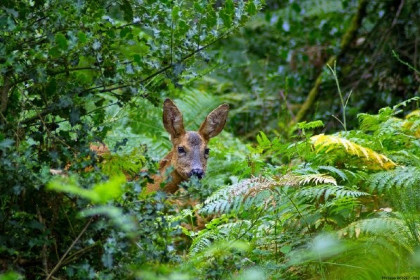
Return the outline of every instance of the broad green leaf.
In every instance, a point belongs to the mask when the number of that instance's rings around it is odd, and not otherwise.
[[[68,48],[68,43],[66,37],[61,33],[57,33],[55,36],[55,41],[58,47],[63,50],[67,50]]]

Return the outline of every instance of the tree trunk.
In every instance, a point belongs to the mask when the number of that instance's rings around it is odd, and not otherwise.
[[[366,14],[366,9],[368,2],[367,0],[360,0],[357,10],[348,29],[344,34],[341,41],[339,54],[331,56],[328,60],[326,64],[331,65],[347,51],[350,46],[351,42],[353,42],[357,33],[357,32],[361,25],[361,23]],[[318,97],[319,93],[319,89],[322,82],[322,70],[318,75],[318,76],[304,103],[302,105],[296,116],[296,118],[291,121],[290,125],[296,124],[304,119],[306,115],[313,106]]]

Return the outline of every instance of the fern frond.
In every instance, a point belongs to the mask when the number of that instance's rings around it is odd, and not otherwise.
[[[311,184],[311,183],[316,185],[321,184],[328,184],[337,185],[337,184],[336,180],[332,177],[328,175],[319,173],[315,174],[310,174],[298,176],[291,174],[286,175],[279,178],[277,182],[280,185],[300,186],[304,185]]]
[[[414,167],[399,167],[394,170],[390,171],[379,172],[372,175],[370,177],[368,180],[368,185],[371,191],[377,191],[378,193],[382,193],[388,191],[393,188],[397,188],[398,189],[403,188],[418,187],[420,184],[420,168]]]
[[[237,221],[223,224],[211,229],[206,229],[200,232],[198,236],[194,239],[192,244],[190,248],[190,254],[193,256],[209,247],[214,243],[220,240],[227,239],[233,239],[228,237],[234,237],[239,235],[245,230],[249,228],[252,222],[245,220],[239,220]]]
[[[283,176],[273,178],[255,177],[243,180],[237,183],[223,188],[211,195],[204,203],[204,205],[200,211],[205,214],[220,213],[225,213],[239,210],[242,206],[244,209],[248,209],[253,205],[263,205],[269,207],[275,194],[270,193],[277,186],[301,186],[311,184],[328,184],[337,185],[336,180],[331,176],[324,174],[315,174],[297,175],[290,173]]]
[[[101,170],[106,174],[110,176],[114,176],[123,173],[132,176],[139,172],[146,162],[144,155],[145,152],[143,148],[134,148],[130,153],[126,154],[116,154],[112,153],[103,155],[103,159],[100,165]]]
[[[391,108],[387,107],[380,109],[379,113],[377,115],[373,115],[365,113],[361,113],[357,115],[357,117],[360,123],[360,129],[364,131],[376,131],[380,129],[382,123],[383,123],[389,120],[393,116],[394,112]],[[394,118],[395,121],[398,121],[398,118]]]
[[[411,134],[415,136],[416,138],[420,138],[420,110],[415,110],[406,116],[403,124],[402,125],[403,128]]]
[[[342,179],[342,181],[348,181],[348,178],[346,174],[341,170],[333,166],[320,166],[319,165],[318,170],[325,170],[330,172],[336,175]]]
[[[363,196],[369,196],[370,194],[360,191],[356,190],[348,189],[344,186],[321,185],[322,186],[309,187],[300,189],[295,195],[298,198],[308,198],[312,200],[319,200],[322,198],[327,201],[330,197],[341,198],[350,197],[355,198]]]
[[[358,239],[359,237],[366,236],[381,236],[394,241],[398,242],[406,247],[407,250],[412,250],[410,234],[410,232],[403,220],[398,218],[388,217],[377,217],[379,218],[364,219],[354,222],[337,232],[341,238],[343,237],[354,238]]]
[[[336,136],[320,134],[315,136],[311,137],[312,144],[313,144],[317,153],[332,153],[338,150],[344,149],[348,154],[355,156],[361,161],[365,164],[366,168],[373,170],[379,170],[383,169],[388,170],[396,167],[396,164],[390,159],[384,155],[378,153],[370,149],[357,144],[344,138]]]
[[[277,185],[274,180],[262,177],[254,177],[252,178],[243,180],[237,183],[223,188],[217,191],[212,195],[204,201],[204,205],[201,209],[200,212],[207,214],[218,213],[224,213],[237,210],[241,207],[248,208],[253,202],[257,202],[256,194],[255,190],[258,189],[258,193],[270,189],[276,185]],[[248,198],[244,202],[244,197]]]

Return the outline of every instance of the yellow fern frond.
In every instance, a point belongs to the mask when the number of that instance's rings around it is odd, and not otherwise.
[[[420,110],[415,110],[407,115],[402,125],[403,128],[411,132],[409,133],[413,135],[417,138],[420,138]]]
[[[378,153],[369,148],[367,148],[341,137],[321,134],[311,137],[312,144],[314,145],[316,151],[319,152],[329,153],[330,152],[339,150],[344,148],[346,153],[357,157],[368,169],[375,170],[379,170],[384,169],[386,170],[395,168],[396,164],[390,159],[384,155]]]
[[[412,117],[420,117],[420,110],[415,110],[413,111],[406,116],[405,118],[408,119]]]

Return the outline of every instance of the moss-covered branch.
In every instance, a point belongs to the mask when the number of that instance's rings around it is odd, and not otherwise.
[[[348,29],[344,34],[341,41],[339,54],[331,56],[328,60],[326,64],[332,65],[334,61],[341,57],[348,49],[351,43],[354,39],[360,26],[363,19],[366,14],[367,0],[360,0],[357,10]],[[315,81],[313,86],[310,91],[305,101],[298,112],[295,119],[291,121],[291,125],[292,124],[302,121],[314,103],[317,99],[319,94],[319,89],[322,82],[322,71],[321,71]]]

